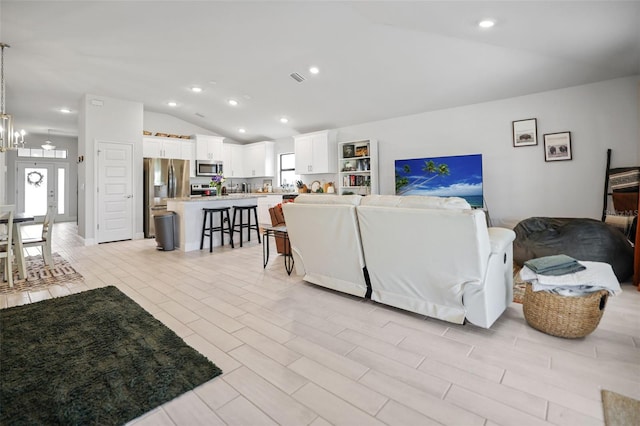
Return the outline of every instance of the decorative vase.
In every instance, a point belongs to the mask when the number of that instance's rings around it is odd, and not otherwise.
[[[326,193],[331,194],[335,193],[335,189],[333,185],[333,182],[329,182],[325,191]]]
[[[215,186],[216,188],[216,194],[217,196],[221,196],[222,194],[222,184],[220,183]]]

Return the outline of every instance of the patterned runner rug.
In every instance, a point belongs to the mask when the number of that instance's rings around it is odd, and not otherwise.
[[[42,289],[54,285],[62,285],[66,283],[83,280],[82,275],[75,270],[64,258],[57,253],[53,253],[54,266],[50,268],[45,265],[42,256],[30,256],[25,259],[27,274],[26,279],[20,280],[18,277],[17,267],[14,267],[14,286],[10,288],[7,281],[0,281],[0,294],[3,294]]]

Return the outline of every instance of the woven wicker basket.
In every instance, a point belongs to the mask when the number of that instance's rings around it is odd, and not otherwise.
[[[584,296],[568,297],[542,291],[534,292],[531,284],[527,283],[524,298],[523,309],[525,318],[529,325],[538,330],[551,335],[567,338],[577,338],[586,336],[595,330],[600,321],[603,314],[608,297],[608,291],[602,290]]]

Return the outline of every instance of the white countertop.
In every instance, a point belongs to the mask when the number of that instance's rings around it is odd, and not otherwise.
[[[264,197],[266,197],[266,194],[248,193],[239,193],[235,194],[233,193],[228,195],[218,196],[200,196],[178,197],[166,200],[169,201],[194,202],[202,201],[225,201],[245,199]]]

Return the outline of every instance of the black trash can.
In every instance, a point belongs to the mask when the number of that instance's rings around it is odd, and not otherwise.
[[[157,250],[171,251],[175,249],[175,212],[169,212],[160,214],[154,216],[154,221],[157,246]]]

